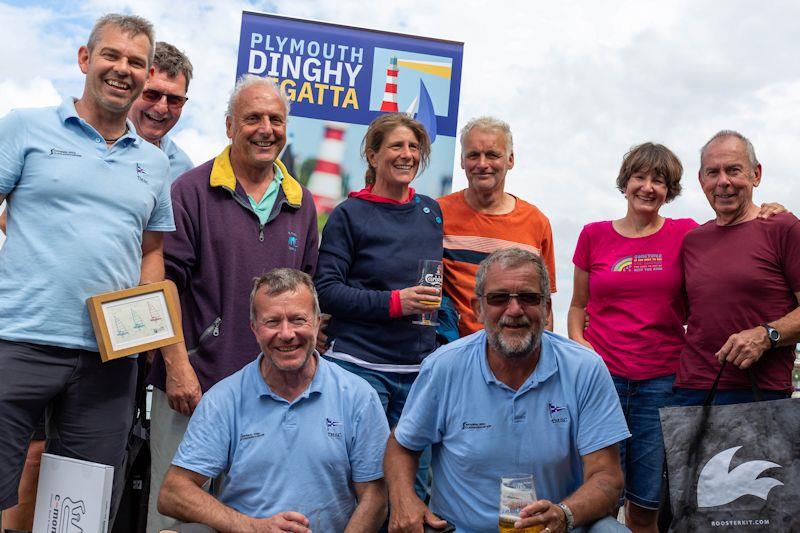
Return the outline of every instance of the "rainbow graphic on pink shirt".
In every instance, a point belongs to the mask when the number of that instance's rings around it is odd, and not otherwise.
[[[663,270],[663,256],[659,253],[645,253],[622,257],[611,267],[611,272],[657,272]]]
[[[627,256],[620,259],[612,266],[611,271],[614,272],[619,272],[630,271],[633,263],[633,256]]]

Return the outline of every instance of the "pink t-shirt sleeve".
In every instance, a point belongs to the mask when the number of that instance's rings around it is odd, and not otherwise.
[[[589,272],[590,260],[589,258],[591,249],[589,231],[590,233],[589,224],[582,229],[578,239],[573,257],[573,264],[582,270]]]

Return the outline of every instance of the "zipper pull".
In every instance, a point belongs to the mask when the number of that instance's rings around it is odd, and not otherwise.
[[[259,226],[259,241],[262,242],[264,241],[264,226],[265,225],[261,224]]]
[[[219,327],[221,323],[221,317],[217,317],[213,323],[213,327],[212,334],[214,337],[218,337],[220,333],[220,329]]]

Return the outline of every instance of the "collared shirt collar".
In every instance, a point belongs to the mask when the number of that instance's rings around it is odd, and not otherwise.
[[[517,395],[521,394],[532,388],[534,388],[556,374],[557,370],[557,365],[552,346],[546,332],[542,333],[540,356],[536,366],[534,370],[522,385],[516,392]],[[495,376],[490,367],[488,361],[486,333],[484,329],[481,333],[482,337],[482,355],[480,363],[481,372],[484,379],[487,384],[493,384],[511,390],[506,384],[502,382]]]
[[[75,105],[77,99],[73,97],[68,97],[63,99],[62,103],[58,108],[58,113],[61,120],[65,124],[70,120],[76,121],[84,128],[90,128],[95,133],[99,133],[92,125],[88,123],[78,115]],[[131,143],[138,144],[143,140],[138,135],[132,122],[126,118],[126,132],[116,141],[127,139],[131,139]]]
[[[327,363],[315,349],[313,356],[317,359],[317,365],[314,376],[308,387],[291,403],[293,404],[308,398],[313,394],[321,394],[323,386],[328,374]],[[254,363],[249,370],[251,384],[256,392],[258,397],[269,397],[279,402],[288,403],[286,399],[273,392],[269,387],[260,372],[260,367],[264,354],[261,352]]]
[[[236,180],[230,159],[230,145],[228,145],[214,160],[210,176],[210,185],[213,187],[222,186],[234,192],[236,188]],[[276,159],[274,164],[283,175],[283,179],[281,183],[281,187],[289,204],[296,208],[301,206],[303,194],[302,186],[294,179],[280,160]]]

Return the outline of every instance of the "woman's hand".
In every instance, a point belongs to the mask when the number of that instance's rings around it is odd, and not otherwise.
[[[406,288],[399,291],[400,298],[403,316],[420,313],[433,311],[439,307],[441,303],[441,290],[434,287],[426,286],[415,286]]]

